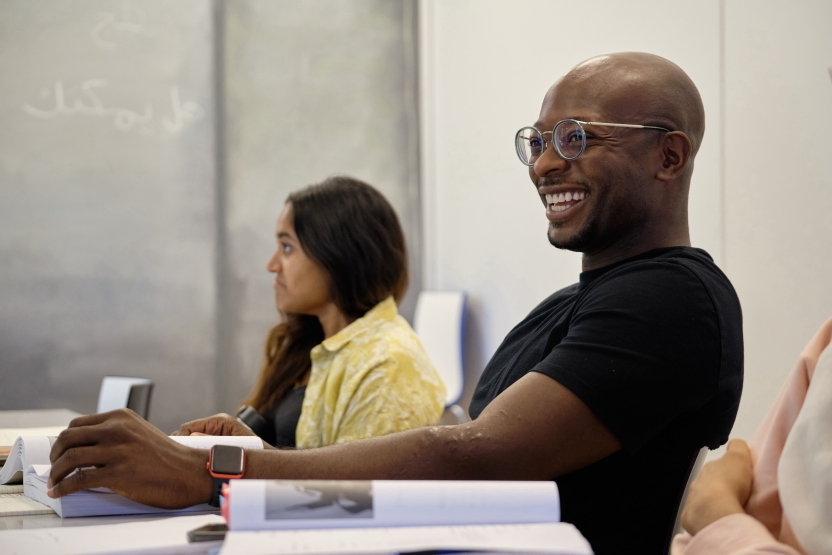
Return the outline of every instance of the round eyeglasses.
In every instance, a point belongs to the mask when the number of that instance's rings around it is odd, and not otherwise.
[[[557,122],[552,131],[541,132],[536,127],[523,127],[516,133],[515,140],[516,152],[522,163],[528,166],[533,166],[537,159],[546,151],[547,145],[544,135],[549,133],[552,137],[552,142],[558,155],[563,159],[569,161],[577,159],[584,151],[586,147],[586,134],[583,126],[588,125],[659,130],[666,132],[671,130],[662,127],[646,125],[588,122],[571,119],[567,119]]]

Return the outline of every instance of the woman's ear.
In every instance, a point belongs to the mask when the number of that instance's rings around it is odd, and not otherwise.
[[[684,171],[691,156],[692,148],[691,142],[685,133],[678,131],[673,131],[665,134],[661,141],[661,149],[660,154],[661,166],[656,175],[657,179],[664,181],[672,181],[678,178]]]

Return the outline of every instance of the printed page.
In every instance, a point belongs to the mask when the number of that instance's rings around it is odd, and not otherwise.
[[[567,523],[546,523],[542,524],[467,526],[408,527],[361,529],[319,530],[292,530],[249,532],[232,531],[227,534],[220,555],[287,555],[317,553],[340,554],[457,550],[462,551],[497,551],[545,553],[555,555],[592,555],[591,546],[574,526]]]
[[[265,530],[450,525],[558,522],[560,518],[559,497],[556,484],[551,481],[522,482],[478,481],[321,481],[232,480],[231,485],[229,518],[231,530]]]

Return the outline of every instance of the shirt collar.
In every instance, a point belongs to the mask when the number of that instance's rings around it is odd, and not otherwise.
[[[363,316],[350,324],[337,333],[322,342],[320,346],[325,350],[330,352],[334,352],[338,351],[355,337],[383,323],[392,321],[398,313],[397,305],[391,295],[371,309]]]

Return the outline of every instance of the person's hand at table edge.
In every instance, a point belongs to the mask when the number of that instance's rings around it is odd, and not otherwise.
[[[213,482],[205,467],[208,457],[207,451],[188,448],[172,440],[158,429],[127,408],[114,411],[75,418],[59,436],[52,448],[50,456],[52,465],[48,482],[48,496],[58,498],[84,489],[105,487],[137,502],[167,509],[183,508],[207,502],[212,498]]]
[[[195,420],[182,424],[178,430],[171,434],[174,436],[185,436],[199,434],[215,436],[252,436],[256,435],[252,430],[243,424],[236,418],[228,414],[221,413],[212,416]]]
[[[710,524],[726,516],[733,514],[745,514],[744,506],[750,494],[753,477],[753,470],[750,452],[747,443],[739,438],[729,441],[726,453],[721,458],[706,464],[698,478],[691,483],[689,495],[681,519],[684,529],[694,535]]]

